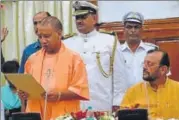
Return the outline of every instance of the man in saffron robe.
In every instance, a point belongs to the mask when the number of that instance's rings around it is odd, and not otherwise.
[[[62,34],[62,25],[58,18],[50,16],[44,19],[39,25],[38,30],[38,34],[42,47],[42,49],[35,53],[30,56],[27,61],[25,65],[25,73],[31,74],[44,88],[47,92],[42,95],[42,100],[28,100],[28,94],[23,91],[18,92],[19,96],[24,100],[27,99],[27,105],[26,112],[40,112],[42,118],[46,120],[53,120],[57,117],[66,113],[75,112],[80,110],[80,100],[89,100],[89,92],[87,80],[87,76],[84,63],[79,55],[65,47],[65,45],[61,42]],[[47,103],[45,106],[45,100],[47,96]]]

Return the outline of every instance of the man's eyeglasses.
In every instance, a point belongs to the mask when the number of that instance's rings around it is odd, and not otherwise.
[[[140,29],[141,27],[141,25],[133,25],[135,26],[130,25],[126,25],[125,28],[130,29],[134,28],[135,29]]]
[[[36,25],[42,22],[40,21],[34,21],[33,24]]]
[[[86,15],[79,15],[75,16],[76,20],[82,19],[83,20],[87,18],[89,14],[84,14]]]

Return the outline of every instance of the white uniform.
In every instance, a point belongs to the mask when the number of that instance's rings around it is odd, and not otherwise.
[[[87,34],[84,34],[80,33],[70,38],[66,39],[63,41],[66,46],[74,51],[78,52],[82,57],[86,65],[86,69],[87,69],[90,92],[90,100],[88,101],[81,101],[81,108],[84,110],[91,106],[93,110],[104,111],[108,111],[112,110],[112,105],[116,105],[119,106],[121,98],[120,96],[118,84],[120,80],[125,79],[125,72],[122,67],[123,65],[124,67],[124,61],[121,57],[117,57],[118,61],[115,60],[114,66],[115,66],[119,66],[117,68],[115,67],[114,70],[115,70],[113,74],[114,78],[112,81],[112,76],[106,77],[104,77],[99,68],[99,63],[98,65],[96,56],[99,51],[100,55],[100,59],[103,70],[107,73],[109,73],[110,59],[111,54],[112,56],[112,51],[114,43],[115,37],[112,35],[101,33],[95,30]],[[114,55],[117,56],[122,54],[117,54],[119,55]],[[118,42],[117,45],[119,45]],[[114,93],[113,91],[114,88]]]
[[[129,78],[130,78],[128,83],[129,87],[143,80],[143,65],[144,59],[148,51],[156,48],[157,46],[151,43],[146,43],[142,42],[142,39],[138,47],[135,52],[132,52],[129,47],[127,43],[126,42],[120,47],[124,56],[125,60],[125,65],[126,65]]]

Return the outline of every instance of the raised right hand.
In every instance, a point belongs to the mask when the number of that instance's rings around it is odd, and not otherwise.
[[[4,28],[2,28],[1,33],[1,42],[2,42],[6,39],[6,35],[7,36],[9,31],[8,30],[6,27]]]

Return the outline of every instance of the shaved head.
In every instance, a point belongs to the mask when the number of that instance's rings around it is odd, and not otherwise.
[[[57,31],[62,31],[63,29],[62,23],[61,22],[58,18],[53,16],[48,16],[50,17],[46,17],[46,18],[42,20],[40,25],[44,26],[47,25],[51,25],[51,27],[55,29]]]
[[[38,27],[38,35],[40,42],[42,46],[45,50],[47,53],[51,54],[55,53],[59,51],[61,45],[62,31],[62,26],[61,22],[57,17],[51,16],[49,17],[47,17],[43,19],[40,23]]]

